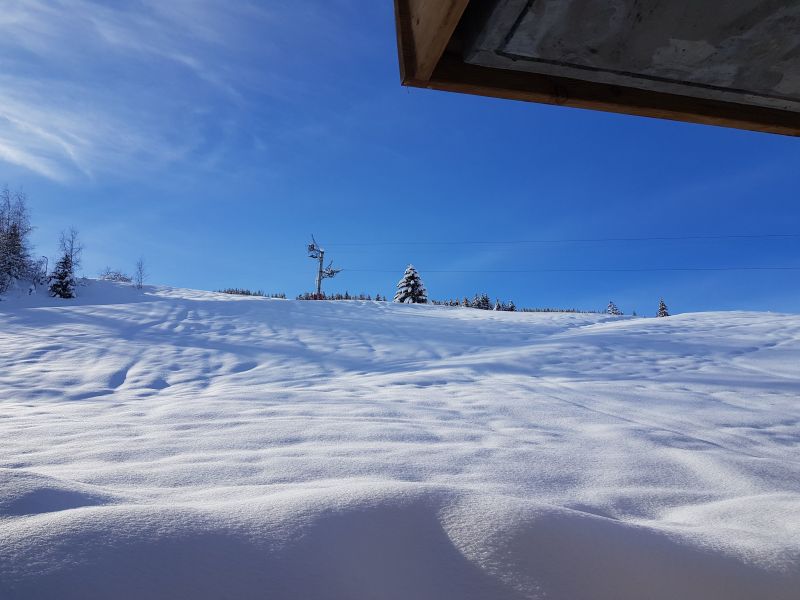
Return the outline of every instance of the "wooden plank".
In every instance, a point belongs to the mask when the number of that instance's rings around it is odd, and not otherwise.
[[[407,78],[403,84],[415,87],[588,109],[743,129],[800,137],[800,114],[776,109],[710,100],[552,76],[490,68],[465,64],[458,55],[445,54],[439,61],[434,72],[429,79]]]
[[[397,41],[401,83],[404,84],[414,78],[415,64],[415,58],[413,50],[413,42],[411,38],[411,34],[410,17],[406,0],[394,0]]]
[[[430,78],[446,48],[470,0],[395,0],[395,5],[401,66],[401,76],[403,80],[412,79],[419,81],[426,81]]]

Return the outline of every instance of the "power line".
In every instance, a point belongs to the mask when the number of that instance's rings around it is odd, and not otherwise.
[[[795,239],[800,239],[800,234],[713,234],[711,235],[683,235],[661,236],[625,237],[616,237],[545,239],[491,240],[473,240],[407,241],[344,242],[327,244],[328,246],[349,247],[384,246],[405,246],[468,245],[511,245],[536,244],[587,243],[629,242],[670,241],[719,240]]]
[[[520,274],[543,273],[614,273],[637,272],[716,272],[739,271],[800,271],[800,267],[771,267],[755,266],[753,267],[672,267],[630,268],[546,268],[511,270],[454,270],[432,269],[419,269],[427,273],[480,274]],[[380,273],[396,273],[398,269],[344,269],[345,272]]]

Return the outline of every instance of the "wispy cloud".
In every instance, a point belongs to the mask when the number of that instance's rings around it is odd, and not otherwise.
[[[192,157],[202,160],[219,155],[236,128],[230,125],[247,109],[248,97],[263,81],[255,77],[256,63],[263,69],[271,46],[260,37],[275,27],[279,16],[255,2],[216,0],[144,0],[108,3],[85,0],[10,0],[4,4],[0,20],[0,161],[21,166],[42,176],[62,181],[77,177],[91,178],[103,173],[122,173]]]

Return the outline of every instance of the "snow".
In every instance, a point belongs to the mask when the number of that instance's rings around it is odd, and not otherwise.
[[[702,313],[650,319],[577,314],[500,312],[382,302],[297,302],[158,287],[138,291],[123,284],[92,281],[71,301],[19,294],[0,303],[0,599],[178,598],[429,599],[798,599],[800,571],[800,316],[764,313]]]

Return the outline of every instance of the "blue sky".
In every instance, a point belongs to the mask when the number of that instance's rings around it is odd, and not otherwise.
[[[673,311],[732,309],[800,311],[800,271],[501,273],[545,269],[644,269],[656,267],[800,266],[800,238],[769,239],[507,244],[424,243],[728,234],[800,234],[799,144],[792,138],[656,120],[402,88],[399,83],[391,1],[294,1],[148,0],[109,3],[80,0],[10,0],[0,16],[0,183],[27,192],[36,227],[37,253],[54,256],[59,230],[74,224],[85,243],[84,272],[91,276],[105,266],[130,270],[138,256],[145,256],[152,282],[205,289],[238,286],[297,294],[313,287],[314,267],[304,248],[312,231],[344,273],[326,284],[328,290],[390,294],[408,262],[417,265],[433,297],[444,298],[484,291],[521,305],[602,308],[612,297],[623,310],[652,315],[662,294]]]

